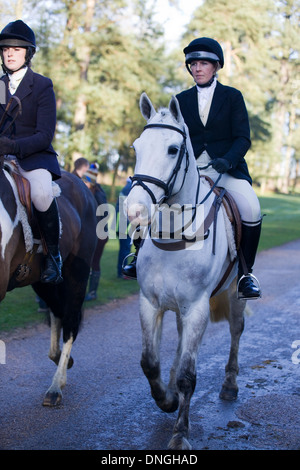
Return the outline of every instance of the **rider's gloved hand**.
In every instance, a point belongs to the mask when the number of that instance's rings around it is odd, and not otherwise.
[[[222,174],[227,172],[231,167],[231,163],[227,160],[223,158],[219,158],[212,160],[212,166],[217,172]]]
[[[10,154],[13,155],[17,155],[19,152],[19,146],[16,141],[13,140],[8,138],[8,137],[3,136],[1,137],[0,138],[0,155],[6,155]]]

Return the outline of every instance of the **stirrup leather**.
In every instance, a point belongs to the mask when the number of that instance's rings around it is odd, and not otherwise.
[[[251,273],[246,274],[248,275],[242,275],[238,281],[237,284],[237,298],[240,299],[248,300],[252,300],[256,299],[261,298],[261,289],[260,284],[257,278]],[[256,287],[259,291],[259,295],[255,297],[246,297],[242,296],[241,292],[239,292],[239,290],[240,282],[245,278],[246,278],[249,277],[253,280]]]

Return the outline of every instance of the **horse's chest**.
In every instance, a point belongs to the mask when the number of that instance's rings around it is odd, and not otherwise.
[[[172,253],[167,253],[161,250],[149,250],[149,252],[141,250],[138,260],[138,279],[144,293],[148,299],[151,299],[151,303],[163,309],[169,309],[176,310],[185,303],[197,300],[200,292],[204,285],[209,282],[209,269],[202,264],[197,263],[195,259],[195,254],[191,255],[179,256]]]

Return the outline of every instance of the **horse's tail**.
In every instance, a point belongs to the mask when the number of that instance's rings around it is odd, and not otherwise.
[[[218,295],[211,298],[210,301],[210,320],[213,322],[218,322],[224,320],[229,320],[230,309],[230,305],[229,294],[228,290],[225,290]]]
[[[231,287],[226,290],[215,296],[210,298],[210,318],[211,322],[219,322],[225,320],[229,321],[230,309],[231,308],[230,303]],[[244,315],[252,317],[253,313],[247,302],[244,312]]]

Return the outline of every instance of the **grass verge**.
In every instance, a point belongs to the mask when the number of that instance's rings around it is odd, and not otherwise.
[[[262,213],[267,215],[264,219],[259,251],[271,248],[288,242],[300,238],[300,196],[296,196],[275,194],[260,197]],[[102,275],[98,291],[98,300],[86,303],[85,307],[92,307],[98,304],[103,304],[115,299],[124,298],[139,291],[137,281],[117,279],[117,274],[118,240],[109,240],[105,247],[101,262]],[[35,300],[35,294],[31,287],[25,287],[8,293],[0,306],[0,331],[8,331],[17,327],[22,327],[34,323],[44,321],[44,315],[37,313],[38,305]]]

